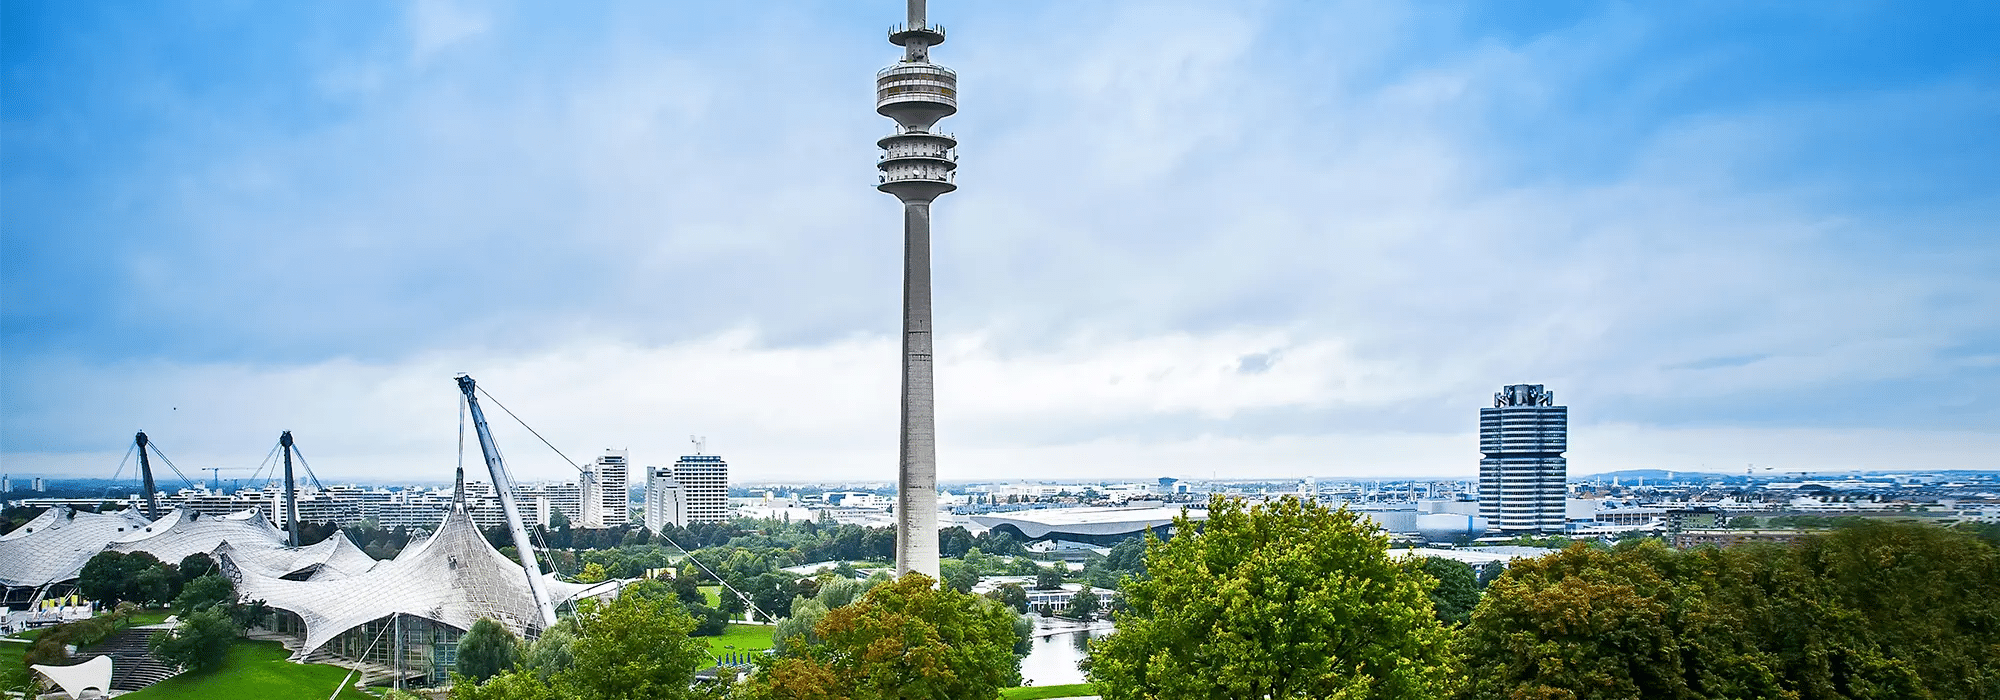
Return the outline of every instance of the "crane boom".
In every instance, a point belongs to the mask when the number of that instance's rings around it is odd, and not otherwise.
[[[556,613],[542,577],[534,549],[514,499],[513,481],[508,473],[476,397],[476,382],[469,375],[460,375],[456,379],[468,405],[480,446],[509,526],[521,565],[527,576],[530,589],[543,619],[543,629],[556,624]]]

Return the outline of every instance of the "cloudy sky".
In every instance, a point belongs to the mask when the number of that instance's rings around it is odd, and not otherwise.
[[[959,190],[936,207],[940,478],[1472,475],[1477,413],[1503,383],[1546,383],[1572,412],[1571,473],[1626,469],[2000,468],[2000,41],[2000,6],[1979,2],[1105,2],[936,0],[929,15],[951,33],[933,57],[961,74]],[[1,2],[0,456],[7,472],[109,477],[141,428],[183,468],[253,468],[288,428],[323,477],[448,479],[458,445],[457,372],[467,372],[574,458],[627,447],[639,464],[669,463],[698,434],[745,479],[894,479],[901,237],[895,199],[873,191],[875,142],[892,124],[872,112],[872,73],[899,55],[883,38],[901,2],[89,2]],[[503,417],[496,434],[523,479],[560,478],[571,468]]]

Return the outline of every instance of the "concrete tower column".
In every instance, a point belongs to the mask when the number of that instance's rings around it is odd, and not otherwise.
[[[939,574],[934,403],[929,202],[912,201],[904,204],[906,249],[905,262],[901,442],[899,463],[897,565],[899,574],[915,571],[937,578]]]
[[[955,190],[956,139],[934,131],[935,122],[956,113],[956,74],[929,61],[929,49],[945,41],[943,28],[927,25],[925,0],[908,0],[907,23],[890,29],[889,40],[905,50],[901,61],[878,72],[877,112],[898,122],[896,133],[877,141],[880,149],[878,189],[897,197],[904,207],[905,261],[904,271],[902,384],[897,513],[897,573],[916,572],[939,578],[933,361],[930,207],[936,197]]]

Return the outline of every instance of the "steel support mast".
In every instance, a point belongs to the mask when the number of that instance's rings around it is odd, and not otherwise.
[[[156,520],[160,517],[157,508],[156,485],[148,457],[149,439],[143,431],[138,431],[135,437],[142,475],[142,484],[147,506],[147,519]]]
[[[279,441],[283,457],[285,476],[285,491],[283,520],[288,534],[288,540],[291,547],[300,547],[300,539],[298,531],[298,512],[296,502],[296,490],[292,459],[293,439],[291,431],[283,431]]]
[[[534,548],[514,499],[514,483],[505,466],[476,397],[476,385],[473,377],[462,375],[455,379],[465,398],[491,478],[509,525],[518,556],[537,606],[542,616],[544,630],[557,622],[555,611],[544,582]]]

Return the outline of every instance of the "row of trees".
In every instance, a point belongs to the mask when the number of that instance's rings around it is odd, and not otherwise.
[[[1495,698],[1567,692],[1578,698],[1646,697],[1651,698],[1761,697],[1828,698],[2000,698],[2000,552],[1974,536],[1925,525],[1864,523],[1814,536],[1792,547],[1758,546],[1678,551],[1645,541],[1608,551],[1580,546],[1515,566],[1492,585],[1467,628],[1462,646],[1469,671],[1468,697]]]
[[[1255,506],[1217,498],[1206,523],[1183,522],[1172,542],[1147,541],[1146,574],[1127,579],[1117,633],[1092,645],[1086,671],[1105,698],[1227,697],[1506,698],[2000,698],[2000,557],[1983,527],[1956,531],[1921,525],[1862,523],[1814,536],[1797,545],[1675,551],[1654,540],[1634,540],[1609,549],[1579,543],[1544,558],[1518,562],[1481,593],[1469,568],[1450,562],[1388,557],[1385,540],[1354,515],[1291,499]]]

